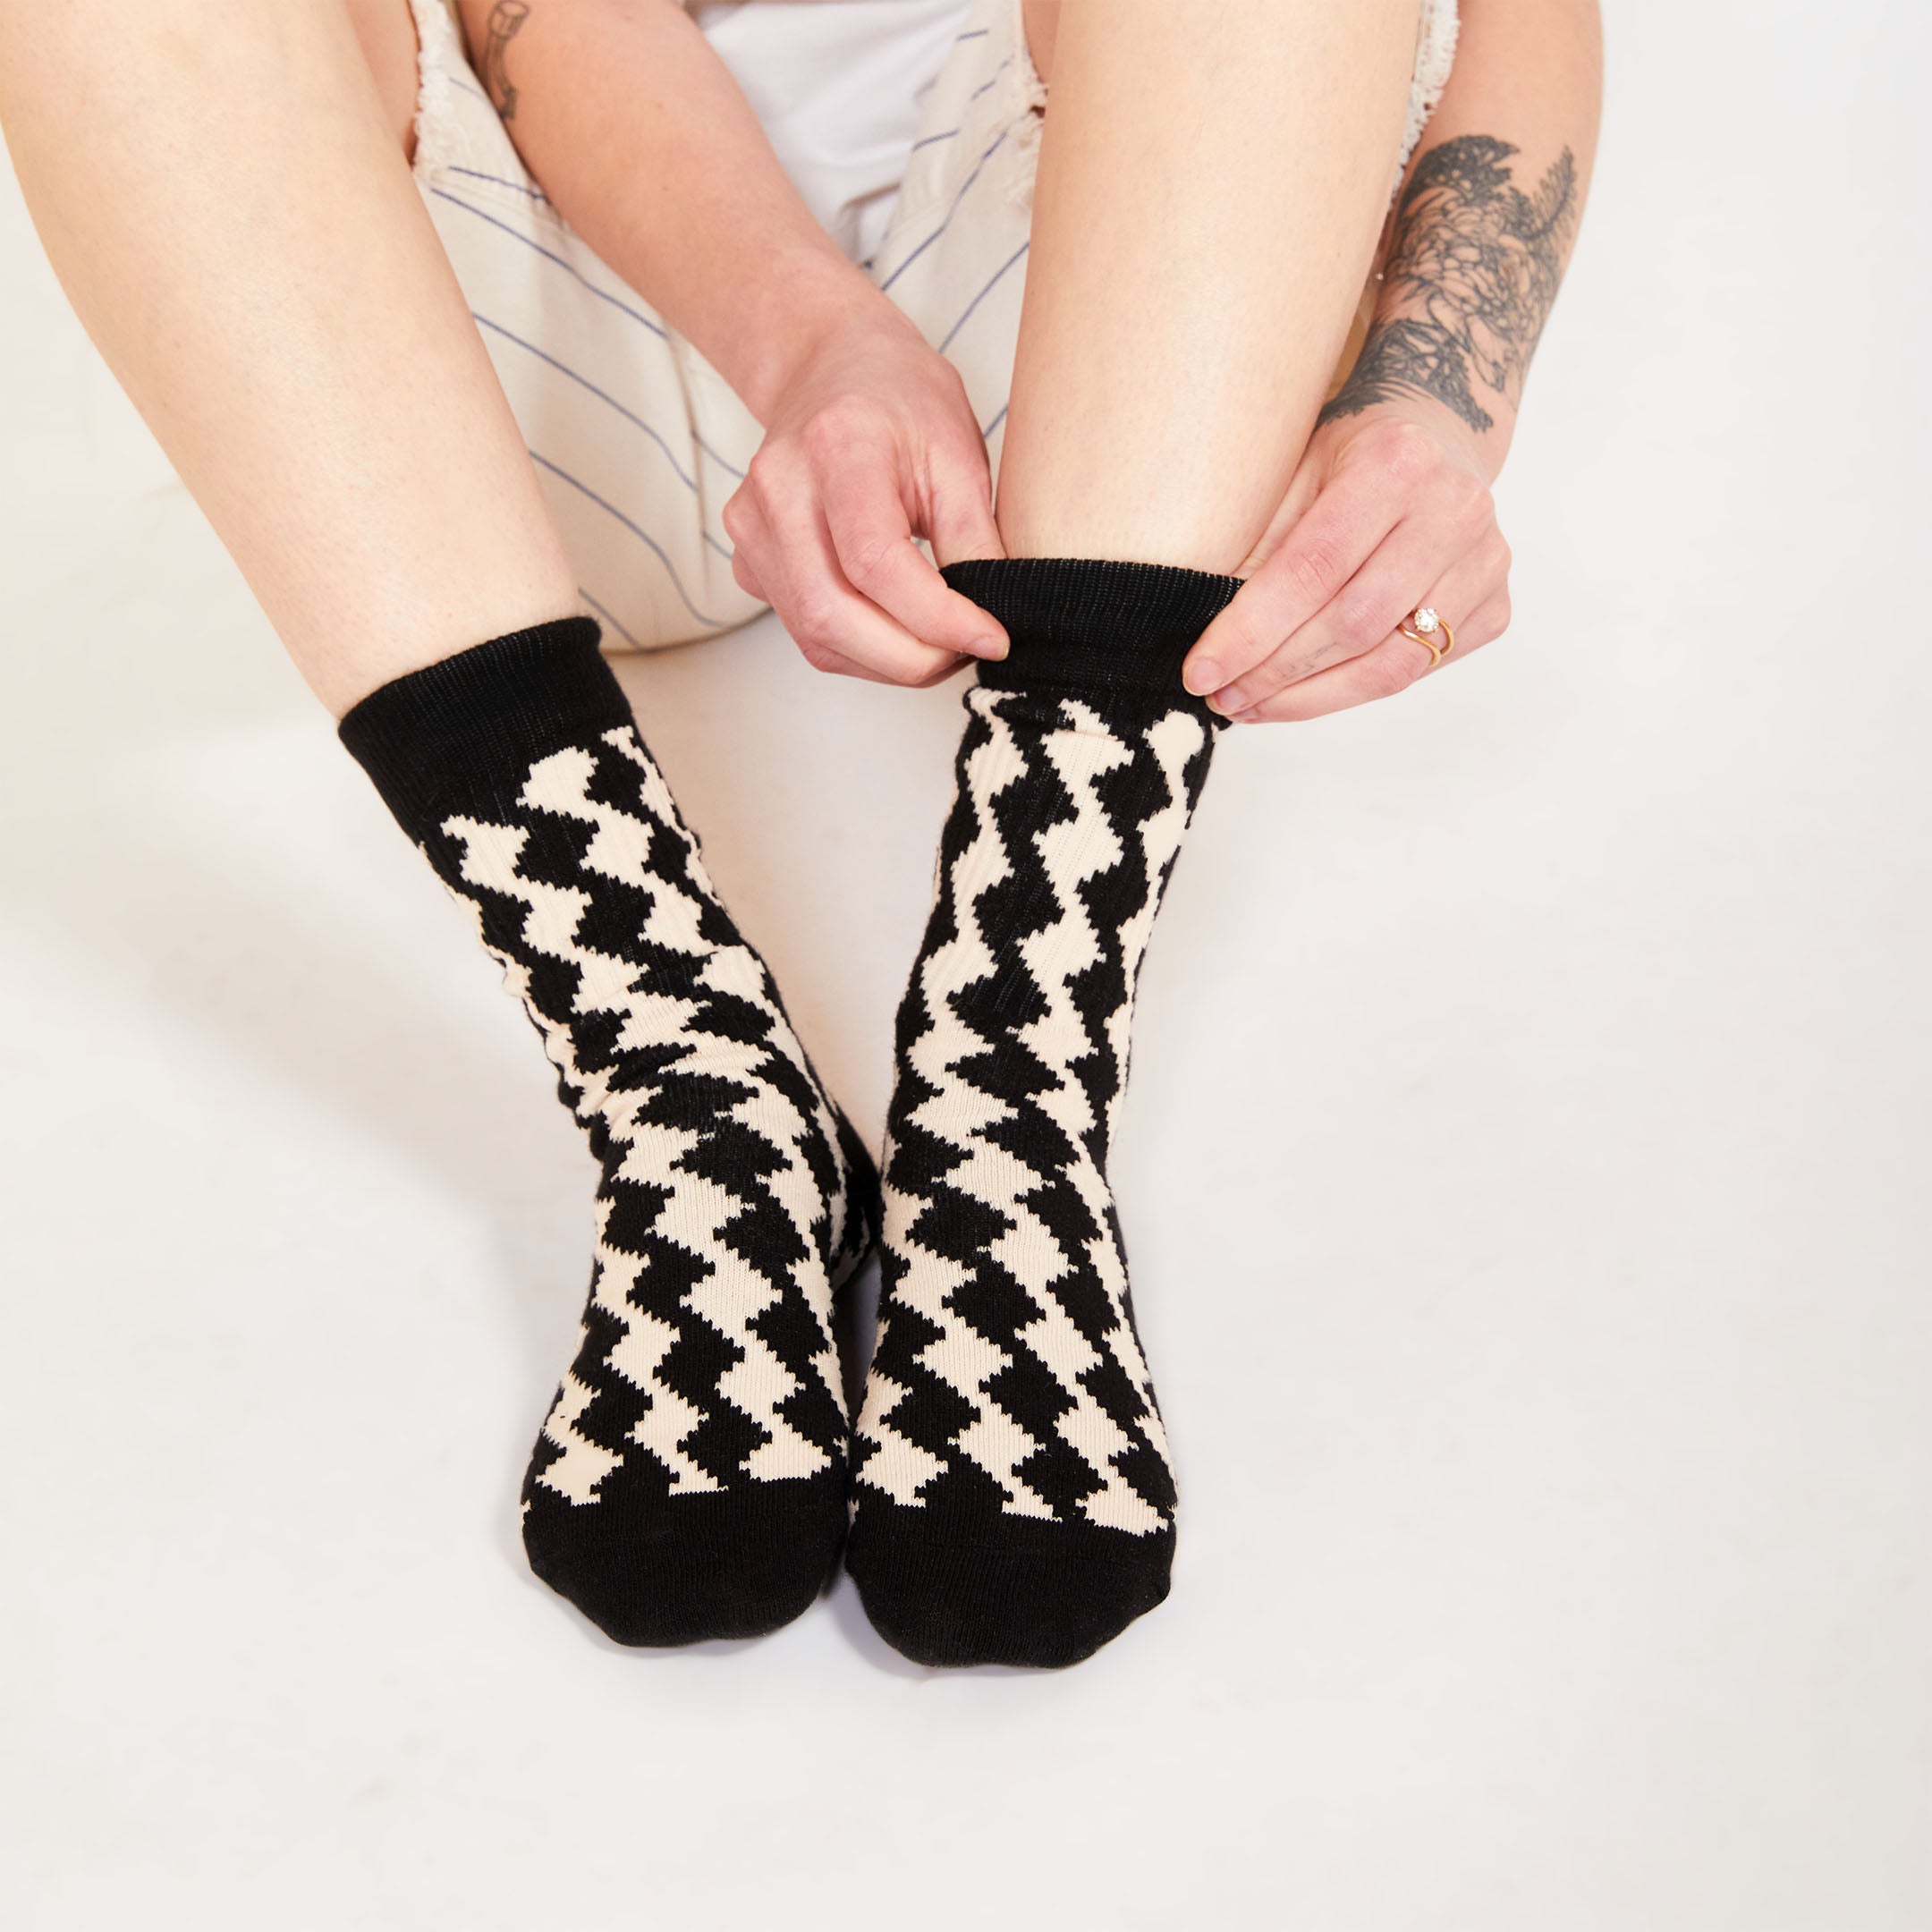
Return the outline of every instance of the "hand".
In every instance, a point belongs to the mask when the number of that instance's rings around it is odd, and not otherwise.
[[[953,673],[965,656],[1003,657],[1007,640],[996,620],[948,587],[913,541],[925,537],[941,563],[1004,555],[994,521],[987,452],[957,372],[885,298],[868,287],[860,307],[810,342],[774,394],[764,442],[723,513],[738,584],[773,606],[809,663],[820,670],[909,686],[929,685]]]
[[[1433,606],[1455,634],[1448,665],[1502,634],[1509,621],[1509,549],[1496,525],[1485,463],[1475,438],[1445,408],[1419,398],[1334,419],[1312,435],[1275,518],[1239,572],[1249,580],[1194,646],[1182,667],[1186,687],[1238,722],[1302,721],[1402,691],[1432,667],[1427,648],[1400,635],[1395,628],[1419,606]]]

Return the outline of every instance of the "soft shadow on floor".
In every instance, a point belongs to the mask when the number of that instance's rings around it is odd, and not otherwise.
[[[16,841],[0,859],[0,887],[13,928],[109,998],[154,1009],[196,1041],[460,1205],[486,1232],[515,1329],[526,1413],[507,1421],[496,1535],[504,1562],[524,1574],[515,1501],[524,1455],[569,1352],[589,1272],[593,1167],[556,1102],[540,1047],[428,869],[408,848],[216,557],[208,603],[222,620],[208,631],[102,648],[96,700],[84,717],[49,704],[45,729],[13,748],[0,793],[13,823],[56,815],[58,842]],[[704,647],[619,662],[619,673],[736,917],[770,960],[816,1063],[873,1144],[883,1115],[892,1013],[923,919],[957,726],[958,691],[879,692],[813,674],[769,623]],[[877,1292],[875,1267],[845,1297],[841,1343],[853,1401],[862,1379]],[[195,514],[183,499],[148,507],[160,526],[128,546],[165,542],[172,521]],[[133,596],[131,580],[106,587],[111,604]]]

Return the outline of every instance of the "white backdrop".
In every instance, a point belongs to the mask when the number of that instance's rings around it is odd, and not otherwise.
[[[766,1643],[657,1657],[609,1648],[523,1572],[513,1506],[524,1453],[572,1343],[587,1273],[590,1172],[521,1018],[284,660],[230,565],[65,311],[10,184],[0,190],[0,1917],[19,1930],[405,1928],[1293,1928],[1293,1932],[1920,1932],[1932,1919],[1928,1107],[1928,299],[1921,6],[1611,1],[1609,114],[1594,197],[1500,496],[1519,562],[1511,637],[1396,703],[1227,741],[1151,953],[1119,1181],[1145,1327],[1185,1486],[1173,1600],[1075,1673],[928,1676],[873,1640],[847,1590]],[[815,678],[771,625],[624,673],[648,734],[830,1076],[876,1132],[888,1078],[889,1018],[922,920],[958,701]]]

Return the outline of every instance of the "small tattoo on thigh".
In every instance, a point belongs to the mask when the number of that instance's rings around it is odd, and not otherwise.
[[[487,42],[484,53],[482,79],[501,119],[507,123],[514,117],[519,92],[507,75],[507,47],[524,24],[530,10],[527,0],[499,0],[487,20]]]

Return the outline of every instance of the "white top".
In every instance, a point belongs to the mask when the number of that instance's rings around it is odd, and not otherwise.
[[[927,95],[969,13],[970,0],[686,0],[687,8],[754,108],[783,166],[811,211],[842,250],[855,262],[868,259],[883,237],[922,117]]]

